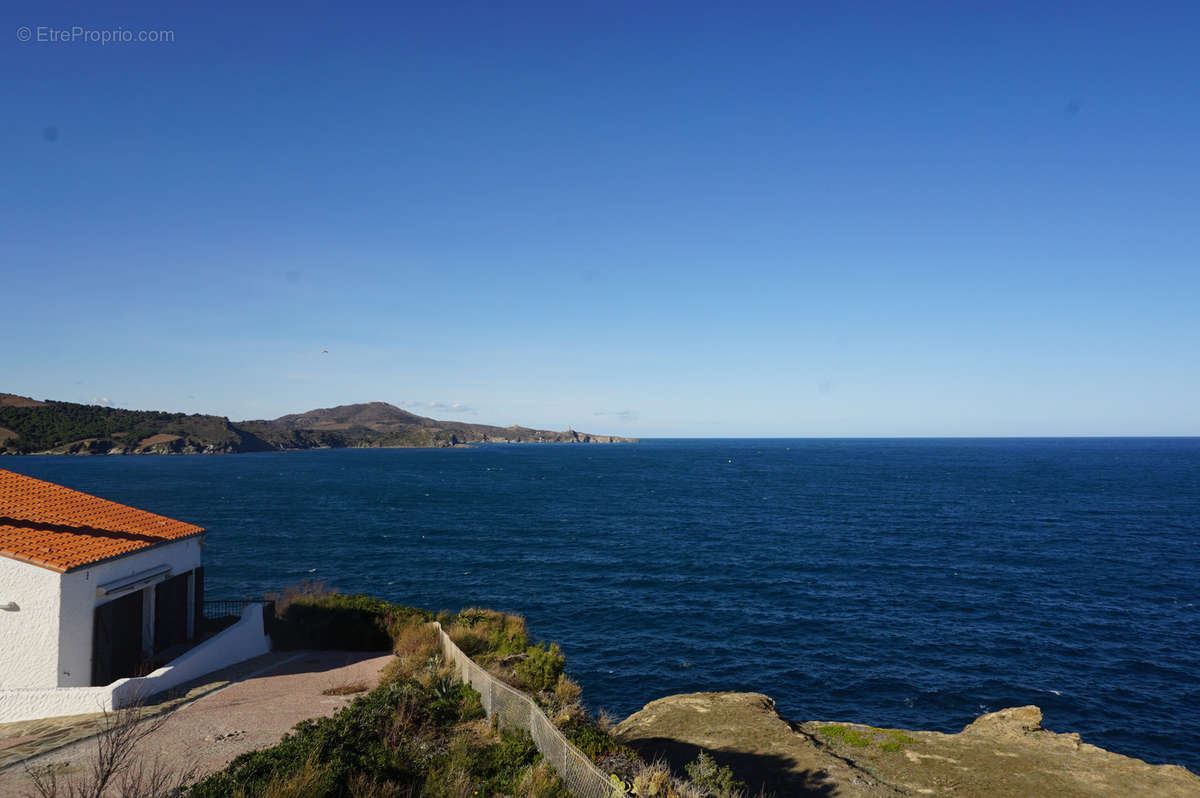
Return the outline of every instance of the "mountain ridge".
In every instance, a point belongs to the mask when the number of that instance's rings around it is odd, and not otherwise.
[[[505,427],[425,418],[382,401],[334,406],[267,419],[234,422],[224,416],[133,410],[50,400],[41,401],[15,394],[0,393],[0,454],[150,454],[229,453],[326,448],[449,448],[485,443],[613,443],[636,442],[633,438],[577,432],[534,429],[516,425]]]

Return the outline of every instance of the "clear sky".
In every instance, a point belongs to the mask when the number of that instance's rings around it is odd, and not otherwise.
[[[0,14],[2,292],[0,390],[46,398],[258,418],[337,404],[381,399],[441,418],[647,436],[1200,435],[1200,5],[1121,3],[467,3],[155,3],[6,3]],[[88,42],[111,31],[170,31],[173,42]]]

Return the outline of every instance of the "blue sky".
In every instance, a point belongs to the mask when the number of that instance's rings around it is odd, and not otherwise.
[[[707,5],[703,3],[485,4],[207,4],[190,9],[161,3],[5,4],[0,141],[7,156],[0,210],[4,255],[0,390],[47,398],[259,418],[346,402],[384,400],[442,418],[648,436],[1200,435],[1200,81],[1197,5],[957,3]],[[45,42],[73,25],[88,30],[170,30],[170,43]]]

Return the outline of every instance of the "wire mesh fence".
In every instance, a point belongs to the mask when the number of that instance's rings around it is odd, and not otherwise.
[[[555,769],[567,790],[576,798],[609,798],[614,793],[609,778],[559,731],[529,696],[497,679],[464,654],[435,621],[445,658],[454,664],[456,672],[480,694],[483,707],[488,718],[496,718],[500,726],[507,729],[521,729],[529,732],[538,750]]]
[[[203,600],[202,613],[204,618],[213,620],[225,618],[240,618],[241,614],[245,607],[251,604],[262,604],[264,631],[268,634],[272,632],[275,616],[275,601],[258,599],[236,599],[234,600]]]

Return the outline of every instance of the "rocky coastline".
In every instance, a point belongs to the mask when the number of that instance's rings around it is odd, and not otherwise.
[[[1035,706],[1009,708],[980,716],[957,734],[881,728],[846,722],[791,722],[778,715],[773,699],[758,693],[713,693],[674,695],[651,702],[616,726],[615,737],[647,759],[665,758],[672,765],[692,760],[700,749],[708,751],[720,763],[729,765],[752,788],[783,796],[836,796],[840,798],[898,798],[902,796],[970,796],[974,798],[1128,798],[1135,795],[1162,798],[1195,798],[1200,795],[1200,777],[1177,765],[1154,765],[1082,742],[1078,734],[1053,732],[1042,728],[1042,711]]]

